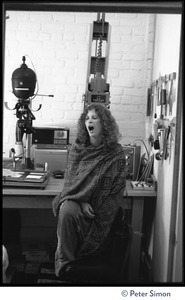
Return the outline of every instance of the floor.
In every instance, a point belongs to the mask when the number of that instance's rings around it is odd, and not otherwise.
[[[37,281],[39,276],[38,273],[33,274],[31,273],[26,273],[23,271],[17,271],[14,266],[11,272],[11,266],[9,269],[9,274],[7,280],[9,285],[14,286],[33,286],[38,285]],[[136,284],[146,285],[151,283],[150,280],[150,275],[148,269],[143,264],[143,268],[142,266],[139,279],[139,282]]]
[[[16,272],[14,275],[10,284],[14,286],[15,285],[22,285],[20,286],[29,285],[36,285],[37,283],[37,276],[34,274],[26,274],[22,272]]]

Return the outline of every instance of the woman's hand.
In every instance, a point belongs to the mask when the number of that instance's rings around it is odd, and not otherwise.
[[[85,202],[81,202],[83,203],[80,203],[82,211],[86,216],[90,218],[94,218],[95,216],[94,211],[92,207],[89,203]]]

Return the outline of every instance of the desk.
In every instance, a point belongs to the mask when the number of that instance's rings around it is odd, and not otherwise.
[[[133,189],[129,181],[126,181],[126,189],[123,196],[123,207],[124,205],[124,200],[130,198],[132,206],[132,212],[131,223],[133,232],[133,236],[130,256],[129,267],[128,282],[133,283],[138,283],[139,277],[140,260],[141,252],[141,241],[142,233],[143,219],[144,201],[155,201],[156,197],[156,191],[138,191]],[[3,189],[3,208],[32,209],[52,209],[52,201],[58,192],[62,191],[64,182],[64,180],[60,179],[55,179],[50,176],[48,184],[44,190],[40,189],[28,188],[7,188],[7,187]]]

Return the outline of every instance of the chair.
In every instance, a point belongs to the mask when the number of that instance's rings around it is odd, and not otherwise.
[[[132,231],[130,226],[124,216],[124,210],[120,207],[113,223],[103,251],[101,253],[83,258],[72,262],[67,266],[64,275],[60,278],[56,277],[54,271],[54,264],[48,264],[46,263],[41,265],[40,270],[38,281],[39,284],[74,284],[80,285],[87,284],[99,285],[114,284],[122,284],[127,282],[127,272],[129,253],[132,235]]]

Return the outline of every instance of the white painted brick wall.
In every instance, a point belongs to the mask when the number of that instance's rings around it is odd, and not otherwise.
[[[13,71],[22,64],[22,56],[26,55],[26,63],[30,69],[35,68],[38,78],[40,94],[54,94],[53,98],[37,96],[32,102],[32,107],[35,111],[41,103],[42,109],[34,113],[36,118],[32,126],[57,125],[70,127],[70,142],[73,142],[76,130],[76,123],[83,109],[82,97],[85,92],[89,54],[90,27],[97,18],[97,13],[49,12],[25,12],[12,11],[7,13],[10,18],[6,20],[5,63],[5,77],[4,102],[8,102],[11,109],[15,106],[17,99],[12,93],[11,78]],[[105,18],[111,27],[110,46],[107,81],[110,85],[111,101],[110,109],[117,121],[123,138],[121,142],[125,144],[132,142],[137,138],[147,140],[146,129],[147,119],[146,115],[147,89],[150,85],[153,62],[154,24],[155,19],[153,15],[140,14],[106,13]],[[15,127],[16,121],[15,110],[10,111],[4,108],[3,136],[3,151],[9,154],[9,149],[15,145]]]

